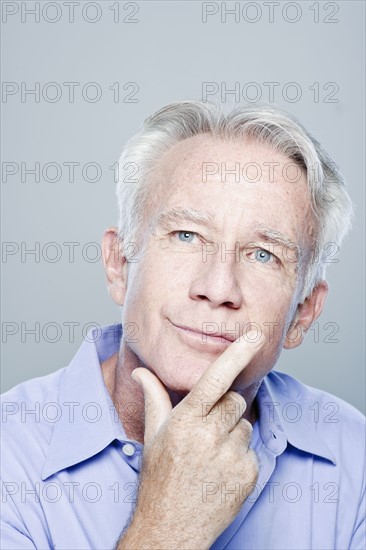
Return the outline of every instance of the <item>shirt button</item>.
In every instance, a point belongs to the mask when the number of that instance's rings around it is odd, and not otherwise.
[[[132,444],[128,443],[125,443],[122,448],[122,452],[127,456],[133,456],[135,452],[135,448]]]

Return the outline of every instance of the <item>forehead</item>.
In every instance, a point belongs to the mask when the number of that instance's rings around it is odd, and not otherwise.
[[[226,140],[206,135],[200,135],[182,141],[175,145],[161,157],[154,171],[154,195],[158,198],[154,210],[155,215],[169,207],[190,207],[199,210],[203,208],[211,213],[221,227],[231,223],[250,224],[254,222],[271,224],[293,232],[293,238],[312,234],[313,230],[310,224],[310,202],[305,172],[290,159],[265,144],[242,138],[234,140]]]
[[[273,183],[278,185],[289,184],[287,191],[298,190],[306,184],[306,175],[299,165],[283,154],[275,150],[267,144],[259,142],[249,138],[225,139],[208,135],[198,135],[180,142],[176,144],[163,155],[156,164],[154,171],[158,181],[164,184],[164,192],[169,192],[177,190],[173,184],[179,181],[180,187],[186,183],[197,187],[199,183],[208,183],[212,182],[224,184],[241,183],[245,184],[258,183]],[[272,190],[273,186],[267,186],[267,191]]]

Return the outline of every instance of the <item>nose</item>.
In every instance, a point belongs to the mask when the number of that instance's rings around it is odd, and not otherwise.
[[[207,300],[215,307],[225,305],[236,310],[242,306],[243,296],[238,282],[237,275],[238,267],[235,256],[227,255],[223,257],[219,250],[218,253],[208,257],[207,262],[201,262],[197,268],[199,272],[193,280],[190,287],[190,297],[195,300]]]

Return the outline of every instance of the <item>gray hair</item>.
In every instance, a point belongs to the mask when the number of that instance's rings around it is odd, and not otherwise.
[[[127,142],[119,159],[119,173],[117,191],[119,211],[118,234],[123,243],[131,243],[136,241],[143,222],[143,216],[149,196],[151,176],[158,159],[176,143],[200,134],[207,134],[225,139],[233,139],[248,136],[268,145],[294,162],[306,173],[310,195],[311,207],[316,225],[316,235],[310,258],[302,273],[303,279],[299,301],[303,302],[320,280],[325,279],[329,242],[339,247],[343,239],[350,229],[353,212],[351,200],[347,192],[343,178],[334,162],[316,139],[291,115],[275,107],[258,105],[239,106],[226,115],[220,105],[192,100],[173,103],[166,106],[147,118],[138,133]],[[138,178],[126,177],[123,170],[131,169],[138,173]]]

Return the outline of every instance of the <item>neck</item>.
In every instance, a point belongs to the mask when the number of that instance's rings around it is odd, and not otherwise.
[[[138,367],[146,367],[137,356],[122,340],[119,354],[115,354],[102,363],[101,368],[104,381],[120,419],[127,437],[129,439],[144,443],[144,397],[142,389],[137,383],[132,380],[131,375],[132,371]],[[253,425],[258,417],[258,412],[255,398],[260,382],[240,392],[246,401],[247,407],[242,417],[246,419]],[[169,395],[173,408],[187,395],[188,391],[184,393],[178,393],[166,388],[166,390]]]

